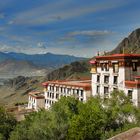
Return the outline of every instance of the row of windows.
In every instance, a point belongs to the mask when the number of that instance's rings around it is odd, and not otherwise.
[[[101,70],[103,71],[106,70],[104,71],[109,71],[109,64],[107,63],[102,63],[101,66]],[[119,64],[117,63],[113,63],[112,67],[113,65],[113,71],[114,73],[118,73],[119,71]]]
[[[70,88],[62,88],[62,87],[60,88],[60,93],[65,93],[65,94],[76,94],[83,97],[83,90],[80,90],[80,89],[70,89]],[[51,87],[50,89],[52,89]],[[59,92],[59,90],[57,90]],[[49,94],[48,97],[49,97]],[[53,88],[54,89],[54,88]],[[67,90],[66,90],[67,89]],[[52,91],[52,90],[51,91]],[[53,90],[54,91],[54,90]],[[80,94],[80,95],[79,94]]]
[[[35,99],[30,96],[29,95],[29,100],[33,101],[33,103],[35,103]]]
[[[109,92],[109,87],[104,87],[104,94],[108,94]],[[100,94],[100,86],[98,85],[96,89],[96,93],[99,94]]]
[[[132,90],[128,90],[128,96],[131,100],[132,98],[133,91]],[[109,93],[109,87],[104,87],[104,93],[105,95]],[[97,94],[100,94],[100,86],[97,86],[96,91]],[[112,89],[115,90],[117,90],[117,88]]]
[[[104,83],[107,84],[109,83],[109,76],[108,75],[104,75]],[[118,82],[118,76],[114,76],[113,79],[113,84],[117,84]],[[100,83],[100,75],[97,75],[97,83]]]
[[[48,92],[47,95],[48,98],[57,99],[59,98],[59,94],[61,96],[66,96],[66,94],[64,95],[58,93],[56,94]],[[80,97],[78,96],[83,97],[83,92],[81,92],[80,96],[78,92],[78,94],[73,94],[77,96],[75,97]],[[69,95],[68,93],[67,95]]]
[[[113,69],[113,73],[118,73],[119,71],[119,64],[117,63],[113,63],[112,65]],[[101,66],[101,70],[104,71],[109,71],[109,64],[107,63],[102,63]],[[137,71],[137,62],[132,62],[131,67],[132,67],[132,71]]]
[[[59,98],[59,94],[56,94],[48,92],[47,95],[47,97],[54,99],[54,98],[57,99]]]
[[[45,100],[45,104],[53,105],[52,104],[56,102],[54,101],[53,101],[47,99]]]

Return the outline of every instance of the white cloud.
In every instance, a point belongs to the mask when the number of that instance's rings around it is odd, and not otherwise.
[[[101,31],[103,30],[85,30],[81,31],[74,31],[69,33],[68,35],[73,36],[81,35],[88,36],[98,36],[109,35],[113,33],[113,32],[105,30]]]

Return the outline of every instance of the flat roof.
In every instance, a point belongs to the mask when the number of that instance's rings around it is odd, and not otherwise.
[[[90,90],[91,88],[91,80],[87,80],[73,81],[69,81],[65,80],[67,81],[48,81],[42,84],[44,86],[48,86],[48,84],[63,85],[61,86],[65,85],[63,86],[68,86],[82,88],[86,90]]]
[[[132,59],[130,58],[135,59],[140,59],[140,54],[111,54],[113,55],[100,56],[96,56],[95,59],[90,60],[90,61],[91,64],[95,64],[96,62],[96,60],[112,60],[125,59]]]
[[[44,93],[42,92],[36,91],[32,91],[34,92],[29,92],[29,95],[33,97],[34,98],[39,99],[43,99],[44,97]]]

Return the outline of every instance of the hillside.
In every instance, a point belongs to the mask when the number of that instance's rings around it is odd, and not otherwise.
[[[89,74],[90,66],[87,60],[85,61],[77,61],[65,66],[51,72],[46,76],[41,76],[29,77],[19,76],[15,78],[4,81],[5,80],[1,80],[0,93],[0,104],[4,104],[10,106],[14,105],[15,103],[26,102],[28,99],[28,93],[31,91],[43,91],[43,86],[40,84],[48,80],[69,79],[70,80],[83,79],[89,79],[90,77],[90,72]]]
[[[65,79],[81,79],[90,78],[90,65],[88,61],[90,60],[86,60],[84,61],[77,61],[65,66],[51,72],[47,75],[46,80],[55,80],[62,79],[60,80]]]
[[[49,72],[49,68],[48,70],[46,69],[40,68],[27,61],[23,61],[11,60],[6,60],[0,63],[0,78],[12,78],[20,75],[27,76],[42,76],[47,75],[45,74]]]
[[[112,51],[110,52],[114,54],[115,53],[123,53],[124,50],[124,53],[138,53],[139,55],[140,51],[140,28],[139,28],[135,30],[130,34],[130,35],[122,40],[116,48]]]
[[[42,85],[41,84],[44,80],[44,78],[42,77],[28,77],[18,76],[18,77],[4,81],[3,82],[5,83],[1,83],[0,90],[0,104],[9,106],[13,106],[16,103],[27,102],[28,100],[28,94],[30,91],[34,91],[38,90],[42,91],[43,89]]]

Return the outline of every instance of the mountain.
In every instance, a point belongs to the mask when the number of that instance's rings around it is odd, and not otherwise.
[[[9,59],[21,61],[27,61],[39,67],[50,68],[50,67],[55,68],[57,68],[69,63],[80,60],[84,60],[86,58],[72,56],[68,55],[62,55],[49,53],[43,54],[35,54],[31,55],[20,53],[11,52],[7,53],[0,53],[0,60],[5,60]]]
[[[135,30],[130,34],[130,35],[122,40],[116,48],[112,51],[111,50],[111,54],[118,53],[124,53],[122,52],[127,53],[138,53],[139,55],[140,51],[140,28],[139,28]]]
[[[38,67],[27,61],[20,61],[14,60],[10,59],[12,60],[6,60],[0,63],[0,78],[11,78],[16,77],[20,75],[29,76],[42,76],[46,75],[47,72],[48,74],[49,70],[41,68]]]
[[[0,52],[0,78],[8,78],[15,77],[20,75],[25,76],[44,76],[49,72],[59,67],[63,66],[72,62],[85,59],[86,58],[72,56],[68,55],[61,55],[49,53],[43,54],[37,54],[31,55],[20,53],[10,52],[8,53]]]
[[[46,76],[46,80],[55,80],[62,79],[60,80],[67,79],[72,80],[76,79],[74,80],[81,79],[89,79],[90,77],[90,72],[89,74],[90,68],[89,59],[87,60],[73,62],[70,64],[55,70],[51,72]]]

